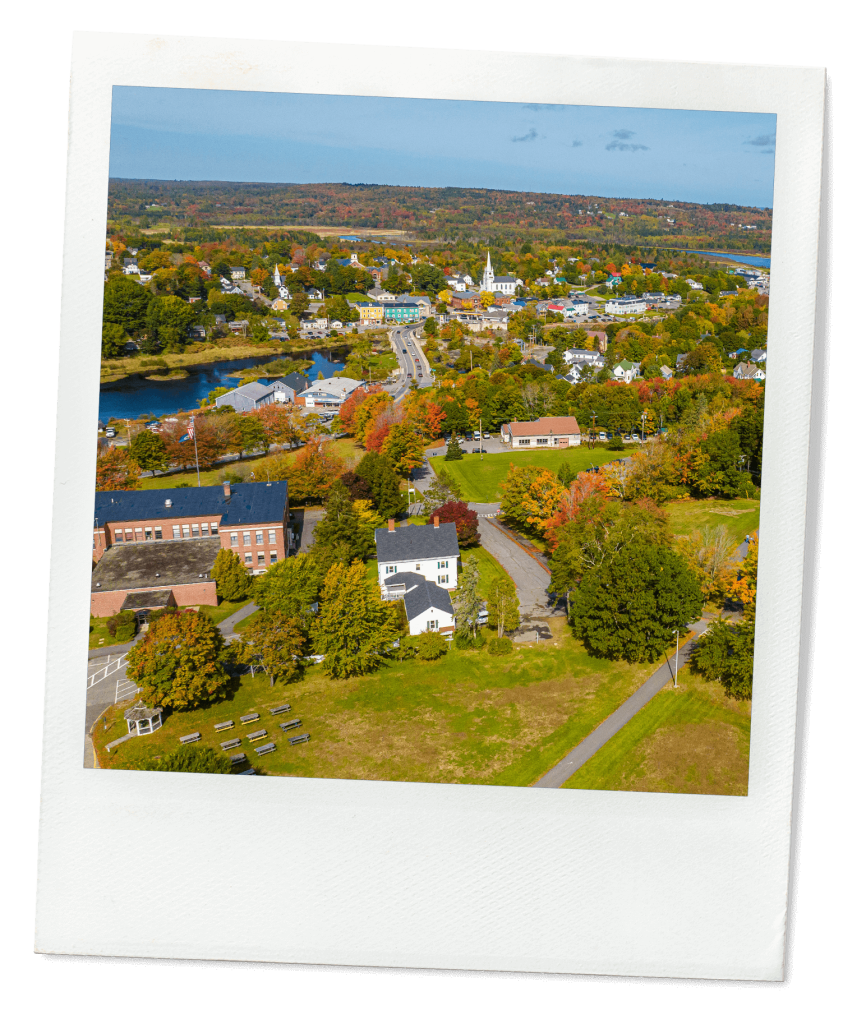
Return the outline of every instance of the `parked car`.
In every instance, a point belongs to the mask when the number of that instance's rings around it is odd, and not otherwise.
[[[483,434],[483,438],[485,439],[489,439],[490,437],[490,433],[486,431]]]
[[[477,430],[473,432],[473,439],[477,441],[481,439],[481,435],[480,431]]]
[[[598,439],[602,441],[607,441],[608,439],[607,433],[604,431],[599,431],[598,434]]]
[[[472,449],[472,453],[477,453],[484,454],[488,453],[486,449],[482,447],[475,447]]]
[[[408,349],[404,348],[402,349],[402,353],[406,354]]]
[[[112,438],[116,436],[116,431],[114,427],[109,427],[106,428],[105,434],[107,438]]]

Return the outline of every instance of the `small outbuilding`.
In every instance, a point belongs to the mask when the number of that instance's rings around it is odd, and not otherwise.
[[[161,728],[163,707],[153,709],[145,707],[140,700],[135,706],[124,713],[124,717],[127,723],[129,735],[147,735]]]

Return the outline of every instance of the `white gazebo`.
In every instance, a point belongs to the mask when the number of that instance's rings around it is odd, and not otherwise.
[[[145,735],[151,733],[162,727],[162,708],[151,709],[145,707],[140,700],[135,706],[124,713],[130,735]]]

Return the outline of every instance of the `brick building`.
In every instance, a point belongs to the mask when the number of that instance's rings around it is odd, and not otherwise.
[[[157,545],[174,541],[192,543],[218,539],[219,546],[235,550],[248,570],[256,575],[288,555],[289,547],[287,484],[284,480],[270,483],[245,483],[230,485],[130,491],[102,491],[96,493],[93,539],[93,561],[99,563],[111,549],[123,545]]]

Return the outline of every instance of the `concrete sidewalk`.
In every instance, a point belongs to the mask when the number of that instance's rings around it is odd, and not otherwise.
[[[669,658],[633,694],[588,736],[533,785],[538,788],[559,788],[574,774],[609,740],[627,724],[675,675],[675,663]],[[679,648],[677,663],[680,667],[687,662],[693,649],[695,639],[707,629],[709,621],[703,619],[688,626],[695,636]]]

